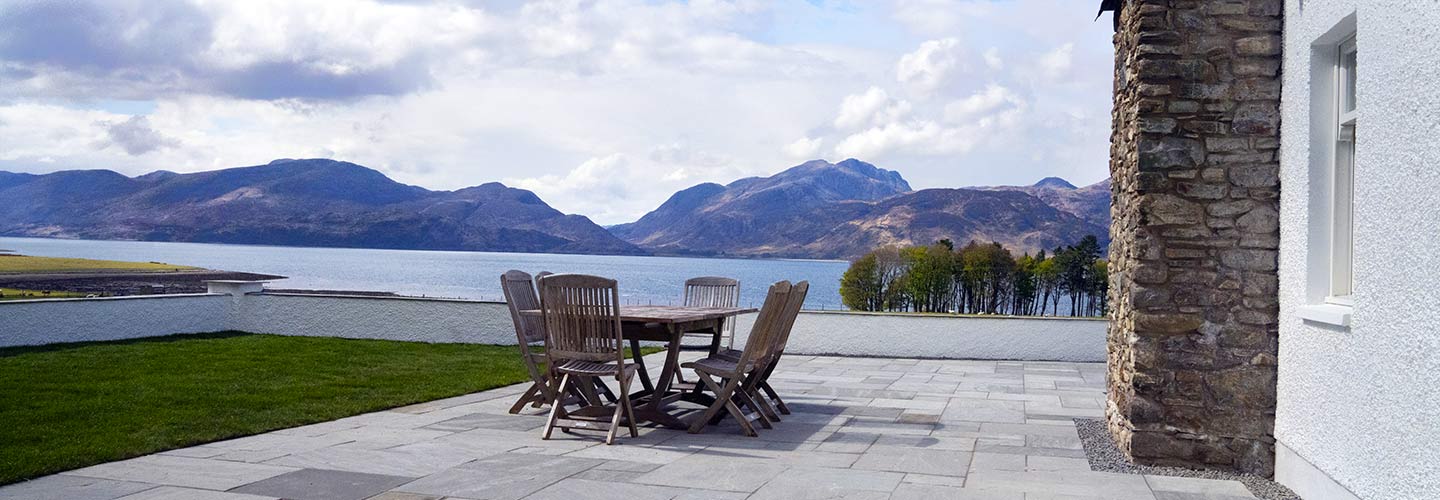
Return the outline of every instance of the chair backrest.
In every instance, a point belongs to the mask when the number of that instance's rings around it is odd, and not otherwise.
[[[547,338],[547,353],[556,363],[560,360],[579,360],[601,362],[623,362],[624,357],[619,308],[618,286],[616,280],[595,276],[576,274],[552,274],[539,279],[541,304]]]
[[[541,308],[534,284],[529,274],[518,270],[510,270],[501,275],[501,287],[516,330],[517,340],[520,344],[524,345],[545,340],[544,321],[541,316],[522,315],[519,311],[528,310],[537,310]]]
[[[802,281],[792,286],[785,309],[784,318],[778,334],[772,338],[773,346],[768,354],[773,357],[777,357],[782,354],[788,342],[791,332],[808,293],[809,281]]]
[[[765,300],[752,326],[751,331],[739,360],[739,365],[743,367],[752,363],[757,363],[767,358],[774,344],[774,337],[779,334],[783,326],[784,314],[792,288],[791,284],[787,281],[781,281],[772,285],[769,289]]]
[[[691,307],[737,307],[739,303],[739,284],[738,280],[722,277],[697,277],[686,280],[684,284],[684,301],[683,305]]]

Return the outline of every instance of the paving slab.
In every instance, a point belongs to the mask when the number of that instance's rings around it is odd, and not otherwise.
[[[295,467],[243,463],[162,455],[150,455],[132,459],[93,466],[73,471],[66,474],[79,476],[216,490],[226,490],[296,470]]]
[[[706,455],[692,455],[663,466],[637,478],[633,482],[656,485],[752,493],[787,469],[782,466],[778,466],[766,460],[737,460],[732,457],[722,457]]]
[[[118,500],[280,500],[275,497],[216,491],[170,486],[163,486],[122,497]]]
[[[66,500],[110,500],[156,487],[155,484],[58,474],[0,487],[0,500],[30,500],[43,499]]]
[[[231,490],[232,492],[284,498],[288,500],[363,500],[411,481],[416,478],[408,477],[317,469],[303,469],[253,483]]]
[[[396,488],[397,491],[479,500],[516,500],[522,498],[570,476],[593,468],[602,461],[591,459],[508,453],[469,463],[464,466],[441,471]]]

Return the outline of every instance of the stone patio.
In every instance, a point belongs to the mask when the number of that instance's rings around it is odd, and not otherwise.
[[[622,438],[616,446],[605,446],[592,436],[561,435],[541,441],[542,413],[505,414],[522,385],[94,466],[0,488],[0,499],[135,500],[363,499],[410,500],[449,498],[479,500],[678,499],[895,499],[1134,499],[1179,500],[1254,498],[1239,482],[1090,472],[1072,417],[1102,417],[1105,365],[1007,361],[967,361],[789,356],[771,380],[795,412],[757,438],[745,438],[730,421],[698,435],[643,427],[641,438]]]

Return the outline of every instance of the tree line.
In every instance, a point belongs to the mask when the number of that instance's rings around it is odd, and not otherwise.
[[[1105,313],[1108,287],[1107,262],[1101,258],[1099,241],[1092,234],[1073,245],[1033,255],[1026,253],[1017,258],[997,242],[985,244],[973,241],[958,250],[950,240],[941,240],[931,245],[904,247],[888,246],[871,251],[852,263],[841,279],[840,293],[844,304],[851,310],[977,314],[1101,316]]]

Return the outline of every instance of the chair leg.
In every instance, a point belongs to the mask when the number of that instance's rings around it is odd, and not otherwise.
[[[556,422],[564,414],[563,405],[563,399],[566,392],[564,389],[569,385],[571,376],[567,373],[560,379],[560,385],[557,389],[555,397],[552,401],[552,406],[551,411],[543,432],[542,439],[548,440],[551,436]]]
[[[746,416],[735,403],[733,396],[740,382],[739,378],[730,378],[723,387],[718,384],[706,373],[697,371],[696,376],[716,394],[716,401],[690,426],[689,433],[699,433],[704,426],[723,409],[730,412],[741,428],[743,433],[747,436],[753,437],[758,435]]]
[[[532,383],[525,393],[515,402],[509,410],[509,414],[518,414],[521,409],[528,404],[533,403],[539,403],[541,400],[541,386],[537,383]]]
[[[606,434],[605,443],[607,445],[613,445],[616,433],[620,425],[620,421],[624,411],[623,405],[616,404],[614,408],[609,428]],[[629,391],[622,391],[622,393]]]
[[[600,377],[594,379],[596,388],[600,390],[600,395],[606,398],[609,402],[613,403],[617,401],[617,397],[608,386],[603,381]]]
[[[751,396],[748,390],[742,386],[738,386],[734,394],[735,398],[748,407],[752,409],[757,416],[757,420],[760,422],[761,426],[767,429],[774,429],[771,421],[765,411]]]
[[[631,380],[623,371],[618,377],[621,393],[618,405],[623,407],[624,412],[632,438],[638,438],[638,429],[632,403],[629,396],[629,389]]]
[[[787,415],[791,414],[791,412],[788,408],[785,403],[767,381],[762,381],[759,386],[774,404],[778,411],[782,414]]]

